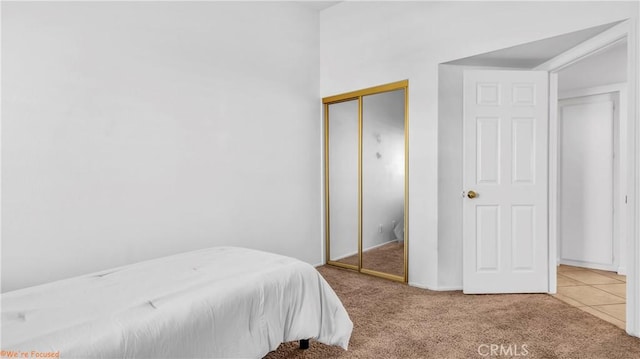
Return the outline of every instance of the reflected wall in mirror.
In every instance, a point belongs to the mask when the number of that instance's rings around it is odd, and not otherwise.
[[[365,273],[403,282],[408,282],[407,268],[408,238],[406,231],[407,219],[407,102],[408,80],[329,97],[323,99],[325,114],[325,152],[327,264],[353,269]]]
[[[404,277],[404,209],[405,159],[405,89],[398,90],[371,95],[363,96],[362,133],[362,268]]]
[[[328,105],[327,110],[326,132],[328,135],[326,139],[326,148],[328,187],[327,205],[328,231],[328,249],[330,261],[351,265],[355,268],[359,267],[358,246],[358,152],[359,114],[358,99]]]

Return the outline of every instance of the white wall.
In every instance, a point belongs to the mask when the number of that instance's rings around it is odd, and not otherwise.
[[[235,245],[264,249],[297,257],[312,264],[321,262],[320,144],[319,43],[317,12],[294,3],[132,3],[2,3],[2,292],[154,257],[216,245]]]
[[[447,204],[456,207],[460,192],[450,190],[445,193],[438,193],[438,178],[448,176],[439,172],[438,159],[439,141],[448,141],[438,133],[452,133],[438,126],[446,126],[446,122],[438,121],[438,64],[453,60],[554,36],[631,17],[637,18],[638,4],[632,2],[367,2],[343,2],[321,12],[321,96],[327,96],[409,78],[410,207],[409,212],[409,280],[411,284],[435,289],[460,286],[461,276],[449,276],[461,263],[454,258],[460,245],[461,238],[439,238],[439,232],[455,235],[456,229],[449,227],[453,222],[446,220],[446,213],[455,213],[455,208],[446,210]]]
[[[463,204],[461,195],[463,183],[461,165],[463,161],[463,73],[466,66],[448,65],[439,65],[438,82],[438,97],[439,101],[438,112],[438,213],[439,220],[438,231],[438,241],[439,257],[447,259],[438,263],[438,288],[445,287],[450,288],[462,288],[462,273],[463,268],[462,239],[463,234],[462,219]]]

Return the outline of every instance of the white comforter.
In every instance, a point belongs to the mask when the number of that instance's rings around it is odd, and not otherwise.
[[[63,358],[258,358],[277,348],[281,342],[312,338],[326,344],[347,348],[353,325],[338,297],[318,272],[311,266],[296,259],[259,251],[230,247],[217,247],[134,264],[79,277],[2,294],[2,350],[28,353],[35,352],[59,354]]]

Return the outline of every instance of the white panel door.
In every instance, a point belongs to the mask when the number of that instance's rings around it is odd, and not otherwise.
[[[612,93],[564,100],[559,103],[560,138],[560,218],[559,225],[560,255],[561,263],[604,269],[617,270],[615,263],[614,224],[614,105],[615,98]]]
[[[464,72],[464,98],[463,251],[463,293],[503,293],[548,292],[548,195],[547,191],[548,149],[548,73],[535,71],[496,71],[476,70]]]

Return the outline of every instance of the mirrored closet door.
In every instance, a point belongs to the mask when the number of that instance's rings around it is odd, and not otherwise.
[[[408,280],[407,271],[407,182],[408,165],[407,148],[407,100],[408,80],[375,87],[323,99],[325,114],[325,135],[326,247],[328,264],[360,271],[364,273],[404,282]]]

